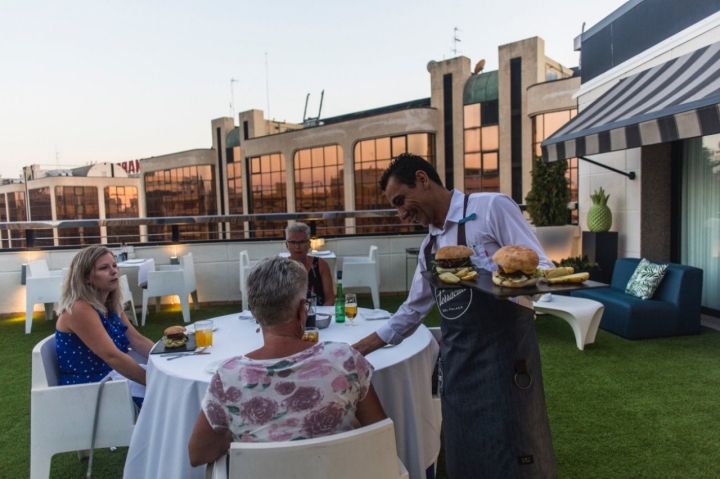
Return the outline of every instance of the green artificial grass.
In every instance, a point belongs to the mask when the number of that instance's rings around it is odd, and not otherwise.
[[[551,315],[538,316],[536,327],[541,350],[547,406],[550,419],[559,478],[653,478],[718,478],[720,474],[716,454],[720,447],[720,406],[720,369],[717,364],[720,350],[720,332],[703,328],[701,335],[631,342],[600,329],[594,344],[581,351],[577,349],[573,332],[566,322]],[[54,322],[46,322],[38,311],[30,335],[24,335],[24,317],[0,320],[1,369],[0,410],[0,477],[19,478],[29,475],[31,349],[43,338],[54,332]],[[93,468],[93,478],[121,478],[127,447],[114,451],[97,450]],[[76,453],[54,455],[51,472],[53,479],[85,477],[87,462],[78,460]],[[152,308],[142,333],[155,341],[167,326],[182,323],[179,306],[156,314]],[[238,312],[238,305],[220,305],[191,311],[193,321]],[[390,295],[381,298],[383,308],[393,312],[398,308],[405,297]],[[425,320],[428,326],[438,325],[438,316],[436,310]],[[437,478],[447,479],[441,453]],[[370,297],[359,297],[360,307],[371,307]]]

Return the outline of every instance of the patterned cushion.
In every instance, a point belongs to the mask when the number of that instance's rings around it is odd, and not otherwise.
[[[664,276],[668,266],[667,264],[654,264],[643,258],[640,262],[627,284],[625,292],[644,300],[650,299],[659,285]]]

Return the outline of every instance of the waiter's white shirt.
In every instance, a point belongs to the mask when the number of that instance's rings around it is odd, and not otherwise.
[[[465,218],[475,213],[475,219],[468,220],[465,224],[467,246],[473,249],[472,261],[477,267],[493,272],[497,267],[491,258],[498,249],[507,245],[523,245],[536,251],[540,255],[540,268],[554,268],[553,264],[546,256],[535,234],[515,202],[506,195],[497,193],[478,193],[470,195]],[[388,344],[397,344],[412,333],[425,317],[435,303],[429,282],[420,273],[428,269],[424,252],[431,236],[437,237],[432,253],[442,246],[458,244],[457,235],[459,222],[463,217],[464,194],[454,189],[450,207],[443,228],[439,229],[431,224],[429,228],[429,234],[422,243],[418,258],[418,265],[414,274],[410,292],[408,298],[386,324],[382,325],[377,331],[380,338]]]

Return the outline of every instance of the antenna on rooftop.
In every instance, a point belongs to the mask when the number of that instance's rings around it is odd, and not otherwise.
[[[456,57],[458,53],[457,44],[459,42],[461,42],[461,40],[458,36],[458,32],[461,32],[460,28],[454,27],[453,49],[453,52]]]
[[[305,107],[303,115],[303,126],[304,128],[316,126],[320,126],[324,123],[320,121],[320,119],[324,94],[324,90],[322,90],[319,108],[318,115],[317,117],[306,117],[307,109],[310,93],[307,94],[306,99]]]
[[[266,51],[265,54],[265,62],[266,84],[266,90],[267,112],[267,118],[270,118],[270,110],[269,89],[269,82],[268,61],[268,56]]]

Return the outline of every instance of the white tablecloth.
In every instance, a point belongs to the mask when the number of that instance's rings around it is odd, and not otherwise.
[[[117,264],[119,268],[138,268],[138,285],[147,282],[148,278],[148,273],[151,271],[155,271],[155,262],[153,258],[146,258],[142,259],[131,259]],[[134,285],[130,285],[131,287]]]
[[[256,332],[257,326],[254,320],[240,320],[236,314],[215,318],[217,328],[211,354],[185,357],[172,361],[152,354],[148,366],[148,384],[145,401],[133,434],[124,471],[124,479],[151,478],[205,478],[205,467],[192,468],[189,463],[187,445],[211,376],[205,369],[210,363],[254,350],[262,346],[262,334]],[[394,421],[398,454],[413,479],[425,478],[425,471],[434,461],[440,449],[440,434],[435,419],[431,395],[431,376],[439,348],[430,331],[422,325],[413,335],[398,346],[389,346],[366,356],[376,369],[372,381],[386,413]],[[351,344],[375,331],[384,320],[366,320],[358,318],[355,328],[333,322],[328,328],[320,330],[320,340],[341,341]],[[332,311],[332,307],[319,307],[318,312]]]

